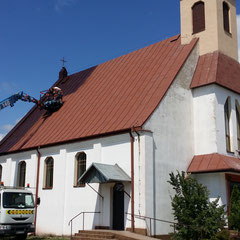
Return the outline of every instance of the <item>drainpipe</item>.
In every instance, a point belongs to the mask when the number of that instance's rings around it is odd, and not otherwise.
[[[134,232],[134,138],[132,134],[132,132],[130,132],[131,144],[131,231]]]
[[[37,158],[38,156],[37,165],[37,170],[36,185],[35,201],[35,218],[34,222],[35,232],[36,234],[36,230],[37,214],[37,206],[38,208],[37,203],[38,196],[39,184],[39,179],[40,167],[40,163],[41,153],[39,152],[40,146],[36,149],[37,153]]]

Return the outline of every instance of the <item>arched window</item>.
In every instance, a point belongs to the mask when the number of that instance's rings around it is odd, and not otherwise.
[[[231,101],[230,97],[228,97],[224,105],[224,110],[225,124],[225,128],[226,144],[226,150],[229,152],[231,152],[231,148],[230,135],[230,116],[231,110],[230,112],[231,108]]]
[[[74,180],[75,184],[74,185],[78,187],[82,187],[86,185],[85,184],[81,182],[78,181],[79,178],[83,175],[86,170],[86,154],[83,152],[76,154],[75,163],[75,182]]]
[[[25,161],[21,161],[18,165],[18,177],[17,186],[20,187],[25,187],[25,183],[26,167],[26,163]]]
[[[2,165],[0,163],[0,184],[2,180]]]
[[[193,26],[193,34],[200,32],[205,30],[205,15],[204,2],[200,1],[196,3],[195,3],[192,8],[192,12]]]
[[[229,9],[230,11],[229,5],[225,2],[223,2],[223,18],[224,30],[229,33],[230,33],[230,28],[229,13]]]
[[[237,100],[236,101],[236,105],[235,103],[236,107],[236,117],[237,131],[237,136],[238,146],[238,150],[240,150],[240,107]]]
[[[50,189],[53,188],[53,175],[54,165],[54,161],[52,157],[48,157],[45,161],[45,179],[44,177],[45,181],[44,188]]]

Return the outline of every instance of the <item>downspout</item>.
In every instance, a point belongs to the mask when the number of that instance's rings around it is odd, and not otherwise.
[[[131,144],[131,230],[133,233],[135,229],[134,224],[134,138],[132,134],[132,132],[130,132]]]
[[[40,167],[40,163],[41,153],[39,152],[40,146],[36,149],[37,153],[37,158],[38,156],[37,165],[37,170],[36,185],[35,201],[35,218],[34,222],[35,232],[36,234],[36,230],[37,214],[37,206],[38,208],[37,201],[38,197],[39,183],[39,179]]]

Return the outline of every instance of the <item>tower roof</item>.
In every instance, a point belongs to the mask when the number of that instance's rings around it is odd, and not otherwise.
[[[194,88],[214,83],[238,93],[240,93],[240,66],[239,62],[217,51],[212,53],[211,53],[200,56],[198,62],[196,70],[191,84],[191,88]]]

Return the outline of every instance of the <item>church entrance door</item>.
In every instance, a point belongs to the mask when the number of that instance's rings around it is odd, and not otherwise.
[[[121,183],[116,183],[114,187],[113,188],[113,230],[124,230],[124,185]]]

